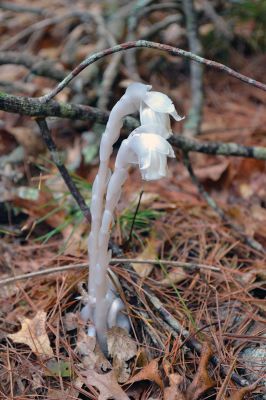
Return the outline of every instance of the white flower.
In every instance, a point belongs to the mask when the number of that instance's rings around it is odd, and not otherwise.
[[[148,92],[143,96],[140,108],[140,120],[142,128],[146,131],[152,131],[162,136],[167,139],[173,134],[171,128],[169,114],[177,121],[181,121],[184,117],[179,116],[171,99],[163,93],[157,92],[151,91],[153,92]]]
[[[148,181],[151,180],[156,180],[166,176],[167,174],[167,157],[175,157],[172,147],[164,137],[152,132],[140,132],[140,128],[137,128],[129,137],[128,139],[124,140],[119,150],[116,161],[116,169],[125,168],[129,163],[139,164],[140,171],[143,179]]]
[[[152,92],[146,92],[144,97],[143,98],[143,102],[155,112],[164,113],[170,114],[176,121],[181,121],[184,117],[179,116],[171,99],[166,95],[160,92],[150,91]]]

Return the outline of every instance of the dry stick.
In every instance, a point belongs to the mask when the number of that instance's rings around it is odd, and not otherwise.
[[[148,14],[155,11],[162,11],[172,9],[176,9],[180,10],[180,4],[179,4],[176,2],[169,2],[167,3],[155,4],[148,6],[144,7],[141,11],[139,11],[137,16],[139,19],[142,18]]]
[[[110,62],[107,66],[103,74],[101,86],[99,92],[99,97],[97,102],[97,106],[101,109],[107,109],[110,98],[111,91],[112,85],[117,75],[119,70],[118,66],[119,66],[121,60],[122,54],[115,54],[112,58]],[[106,45],[115,46],[117,43],[115,38],[113,35],[108,29],[106,25],[106,22],[102,16],[98,14],[93,14],[93,17],[96,23],[99,34],[106,40],[103,42],[108,44]]]
[[[189,159],[189,156],[187,152],[183,152],[183,160],[186,167],[193,182],[198,189],[199,193],[200,193],[207,203],[220,217],[228,226],[239,234],[243,238],[244,242],[257,251],[265,253],[264,247],[258,242],[244,233],[240,227],[231,222],[229,218],[210,195],[206,191],[201,183],[195,174]]]
[[[74,11],[66,14],[65,15],[57,16],[45,19],[37,22],[32,25],[31,25],[20,32],[8,40],[5,41],[5,42],[0,48],[1,51],[9,49],[11,47],[19,41],[26,38],[28,36],[39,30],[45,29],[46,28],[52,25],[58,24],[70,18],[78,18],[82,19],[89,16],[89,14],[85,12],[78,11]]]
[[[98,122],[104,124],[107,122],[109,113],[93,107],[59,102],[55,101],[51,101],[47,104],[42,103],[39,98],[16,96],[5,93],[0,91],[0,110],[13,113],[35,117],[57,117],[78,120]],[[211,155],[217,155],[232,156],[258,159],[262,160],[266,160],[266,148],[258,146],[245,146],[234,143],[210,142],[204,142],[192,139],[179,135],[173,135],[169,140],[170,144],[175,147],[186,152],[198,152]],[[139,124],[137,120],[131,117],[126,117],[124,121],[124,127],[130,131],[136,128]]]
[[[100,59],[104,57],[118,52],[125,51],[136,48],[147,48],[159,50],[166,52],[174,56],[181,56],[216,69],[236,78],[244,82],[260,89],[266,92],[266,85],[256,80],[239,73],[231,68],[217,62],[206,59],[190,52],[182,49],[167,45],[143,40],[139,40],[137,41],[127,42],[117,45],[94,54],[83,61],[55,88],[49,93],[41,98],[44,103],[48,102],[60,92],[83,70],[88,66]]]
[[[127,34],[126,41],[132,41],[136,39],[136,33],[138,24],[139,14],[140,10],[142,10],[144,6],[148,6],[152,2],[149,0],[137,0],[132,8],[130,13],[127,19]],[[128,73],[131,78],[136,81],[141,81],[141,77],[139,75],[137,65],[136,52],[133,48],[131,51],[125,53],[124,57],[127,70]]]
[[[159,299],[145,286],[142,287],[145,293],[154,307],[159,313],[169,326],[176,332],[180,335],[185,342],[186,346],[200,355],[202,350],[202,344],[192,337],[190,333],[165,309]],[[219,367],[220,371],[223,376],[227,376],[228,371],[226,367],[222,366],[217,356],[213,355],[210,359],[211,364],[216,367]],[[232,372],[231,379],[241,387],[249,385],[249,380],[242,378],[239,374]]]
[[[169,140],[170,144],[175,147],[185,152],[198,152],[211,155],[218,155],[231,156],[253,158],[257,159],[266,160],[266,147],[249,146],[245,146],[234,143],[210,142],[204,142],[196,140],[186,138],[180,135],[173,135]]]
[[[49,11],[45,9],[27,6],[22,5],[18,4],[15,4],[11,2],[3,2],[1,1],[0,5],[0,9],[21,13],[30,13],[43,16],[47,16],[52,13]]]
[[[203,99],[203,66],[202,64],[191,61],[190,64],[190,79],[191,99],[191,103],[187,120],[185,121],[184,128],[184,135],[191,136],[196,136],[200,132],[200,128],[202,119]],[[183,8],[185,14],[187,37],[188,38],[189,50],[196,55],[201,56],[203,51],[202,50],[202,46],[198,34],[197,17],[195,8],[193,0],[182,0]]]
[[[68,72],[58,68],[54,65],[57,64],[53,61],[48,59],[44,59],[24,52],[23,53],[12,51],[0,51],[0,65],[10,64],[21,65],[25,67],[30,70],[30,72],[36,75],[51,78],[59,81],[63,80],[66,76]]]
[[[11,95],[0,91],[0,110],[17,114],[40,118],[53,117],[68,118],[68,119],[98,122],[104,124],[108,121],[109,113],[90,106],[80,105],[50,101],[47,105],[40,101],[40,98],[24,97]],[[124,127],[131,130],[135,129],[139,124],[133,117],[126,117],[124,121]]]
[[[0,91],[0,110],[17,114],[40,118],[49,117],[57,117],[78,120],[98,122],[104,124],[107,122],[109,113],[90,106],[80,105],[51,101],[47,104],[42,103],[39,98],[16,96],[5,93]],[[211,155],[217,155],[232,156],[258,159],[262,160],[266,160],[266,148],[258,146],[245,146],[234,143],[210,142],[204,142],[192,139],[179,135],[173,135],[169,140],[170,144],[175,147],[186,152],[198,152]],[[139,124],[137,120],[131,117],[126,117],[124,121],[124,127],[130,131],[136,128]]]
[[[158,22],[152,25],[151,27],[146,29],[140,37],[140,39],[141,39],[145,40],[150,39],[154,36],[159,32],[164,29],[173,24],[180,23],[182,18],[181,19],[181,15],[177,14],[173,14],[175,15],[170,15],[166,17]]]
[[[114,54],[113,58],[106,68],[106,69],[103,75],[102,82],[100,90],[99,98],[97,103],[97,107],[101,109],[106,110],[108,107],[108,105],[112,91],[112,87],[113,83],[115,80],[119,70],[119,65],[121,61],[122,55],[123,54]]]
[[[144,263],[155,264],[163,264],[170,265],[182,268],[193,271],[200,269],[210,270],[212,271],[219,272],[221,269],[218,267],[208,265],[176,261],[155,259],[140,260],[123,258],[112,258],[109,264],[117,264],[121,263],[126,264],[133,263],[146,264]],[[80,263],[82,264],[77,264],[62,266],[61,267],[47,268],[47,269],[19,275],[1,280],[0,281],[0,286],[6,285],[30,278],[51,274],[58,273],[71,270],[88,269],[88,263]]]
[[[216,11],[212,3],[208,0],[201,0],[203,7],[204,12],[214,25],[217,31],[223,35],[223,36],[229,40],[233,38],[233,34],[231,30],[222,16],[219,15]]]
[[[216,396],[216,400],[223,400],[225,397],[225,393],[231,378],[231,375],[235,367],[236,359],[235,357],[232,363],[231,361],[231,366],[230,366],[226,376]]]
[[[65,183],[69,189],[72,195],[75,199],[85,218],[90,222],[91,218],[90,210],[86,204],[84,199],[76,186],[70,176],[68,172],[61,159],[56,147],[55,143],[52,138],[47,124],[45,119],[37,119],[36,121],[40,129],[41,134],[45,143],[51,154],[52,158],[58,169]]]

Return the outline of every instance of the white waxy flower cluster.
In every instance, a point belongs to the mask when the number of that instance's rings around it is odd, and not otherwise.
[[[128,163],[139,164],[140,171],[143,179],[148,181],[151,180],[156,180],[166,176],[167,172],[167,157],[176,157],[170,144],[166,140],[173,134],[171,129],[170,120],[170,115],[177,121],[184,119],[178,115],[176,111],[173,103],[169,97],[160,92],[146,91],[140,102],[140,118],[141,126],[134,130],[126,140],[122,144],[118,153],[116,165],[117,168],[126,168]],[[138,89],[139,84],[132,84],[130,88],[131,93]]]
[[[81,313],[84,320],[90,319],[95,325],[88,330],[89,335],[96,335],[103,351],[107,352],[107,329],[113,326],[118,326],[129,329],[129,320],[122,312],[125,306],[117,293],[116,285],[108,277],[108,268],[112,252],[107,250],[114,217],[114,212],[121,195],[122,187],[128,176],[128,169],[131,163],[138,164],[143,180],[156,180],[166,176],[167,172],[167,157],[175,157],[174,151],[167,140],[172,134],[170,123],[170,115],[177,121],[184,119],[178,115],[170,98],[159,92],[151,91],[151,86],[133,82],[128,88],[123,96],[115,105],[110,114],[106,129],[102,137],[100,148],[100,168],[93,185],[91,206],[92,222],[91,231],[88,242],[89,264],[89,291],[88,302]],[[141,125],[136,129],[122,142],[117,155],[114,172],[111,176],[108,167],[109,159],[112,152],[112,146],[118,139],[123,117],[139,110]],[[105,205],[104,207],[104,197],[106,192]]]

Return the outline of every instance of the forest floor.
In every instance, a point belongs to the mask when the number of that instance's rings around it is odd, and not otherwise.
[[[131,339],[122,331],[116,329],[109,333],[110,358],[106,360],[93,340],[85,335],[85,327],[79,316],[82,295],[88,281],[86,245],[89,227],[65,186],[42,141],[34,119],[16,114],[0,112],[0,286],[0,395],[1,399],[132,399],[262,399],[266,381],[265,281],[266,277],[265,254],[247,244],[247,238],[252,238],[266,248],[266,161],[249,158],[217,156],[193,153],[190,159],[199,181],[222,209],[230,223],[223,221],[217,213],[201,196],[183,163],[181,151],[169,164],[169,176],[161,181],[143,183],[137,170],[132,167],[117,213],[117,221],[112,233],[112,240],[117,246],[112,257],[143,260],[162,260],[155,263],[114,262],[111,268],[119,277],[132,326]],[[199,140],[237,143],[250,146],[266,146],[266,93],[216,71],[206,70],[204,78],[204,103],[202,130]],[[95,134],[103,131],[103,126],[89,122],[50,118],[49,125],[67,166],[86,200],[90,201],[91,185],[97,172],[99,135]],[[189,78],[180,65],[180,60],[166,55],[159,73],[151,64],[151,52],[142,51],[139,57],[140,73],[147,82],[173,99],[179,113],[186,115],[189,105]],[[72,69],[70,43],[62,41],[70,21],[64,21],[60,30],[56,24],[31,35],[26,42],[20,41],[10,45],[12,51],[24,51],[61,61],[66,69]],[[10,93],[35,97],[45,93],[56,85],[52,79],[30,74],[24,67],[16,65],[1,65],[0,89]],[[226,63],[246,75],[265,82],[265,55],[254,55],[248,58],[231,49]],[[8,39],[39,20],[38,14],[9,11],[2,12],[3,19],[1,52]],[[69,88],[59,94],[59,101],[83,103],[84,97],[97,99],[97,86],[87,85],[85,93],[72,95]],[[85,44],[81,42],[75,63],[97,48],[94,42]],[[45,272],[27,279],[3,283],[4,278],[40,271]],[[129,78],[124,76],[114,93],[111,103],[117,101]],[[77,266],[64,272],[45,274],[46,269],[65,266]],[[182,123],[173,123],[173,132],[182,135]],[[127,242],[140,195],[141,199],[133,227],[133,234]],[[71,38],[89,28],[80,24]],[[160,63],[160,57],[155,51],[154,62]],[[172,72],[178,70],[178,81]],[[47,0],[41,5],[49,9]]]

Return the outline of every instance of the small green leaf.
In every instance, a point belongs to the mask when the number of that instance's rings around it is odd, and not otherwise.
[[[71,364],[68,362],[59,360],[59,361],[55,359],[51,359],[46,363],[47,373],[46,371],[46,376],[53,376],[66,377],[70,377],[71,375]]]

